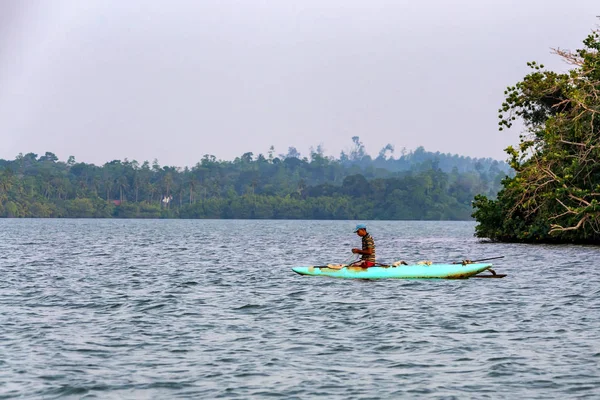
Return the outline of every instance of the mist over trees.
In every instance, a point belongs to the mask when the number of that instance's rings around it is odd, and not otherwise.
[[[487,158],[479,159],[447,154],[427,152],[422,146],[413,151],[401,150],[399,157],[394,157],[394,146],[386,145],[373,160],[358,137],[352,137],[352,148],[341,153],[339,158],[325,156],[322,146],[313,147],[307,157],[291,145],[285,154],[277,155],[273,146],[264,154],[245,153],[231,161],[221,160],[206,153],[194,167],[161,166],[158,161],[113,160],[101,166],[77,161],[73,155],[63,162],[51,151],[41,156],[31,153],[18,155],[14,160],[0,160],[0,217],[151,218],[242,218],[281,219],[374,219],[461,220],[470,219],[472,198],[481,193],[494,199],[504,177],[511,171],[506,163]]]

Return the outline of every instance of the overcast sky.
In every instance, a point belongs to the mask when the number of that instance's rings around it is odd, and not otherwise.
[[[429,151],[505,159],[504,147],[518,142],[519,131],[497,132],[497,115],[505,87],[514,84],[528,72],[526,62],[536,60],[555,70],[565,70],[568,66],[550,52],[552,47],[575,49],[599,21],[600,1],[596,0],[314,0],[26,0],[4,0],[0,2],[0,158],[13,159],[19,153],[52,151],[63,161],[73,154],[77,160],[99,164],[115,159],[158,160],[163,165],[192,166],[206,153],[228,160],[249,151],[266,154],[271,144],[278,155],[294,145],[305,156],[310,146],[322,145],[329,156],[351,147],[351,136],[359,136],[374,157],[386,143],[412,150],[421,145]]]

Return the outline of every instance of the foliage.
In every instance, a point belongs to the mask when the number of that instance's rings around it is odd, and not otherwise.
[[[508,147],[506,151],[510,157],[510,165],[517,172],[514,177],[505,179],[496,201],[489,200],[484,196],[478,196],[473,204],[476,209],[473,215],[479,223],[475,235],[501,241],[600,243],[600,31],[595,30],[584,41],[584,48],[574,52],[554,51],[574,67],[567,73],[561,74],[544,70],[543,66],[533,62],[528,65],[534,70],[520,82],[507,89],[505,101],[500,110],[500,130],[510,127],[517,118],[523,122],[525,129],[518,148]]]
[[[101,166],[79,162],[71,155],[66,163],[50,152],[40,157],[33,153],[17,156],[15,160],[0,160],[0,217],[144,218],[207,218],[364,219],[470,219],[471,200],[478,192],[494,197],[507,170],[507,165],[491,159],[475,159],[427,152],[422,148],[395,159],[389,155],[394,148],[386,145],[376,160],[371,159],[358,137],[352,137],[354,147],[349,157],[337,159],[324,156],[322,147],[318,146],[309,159],[301,157],[295,147],[290,147],[286,156],[274,157],[274,148],[270,148],[268,157],[246,153],[232,161],[217,160],[214,156],[206,155],[192,168],[181,168],[146,162],[112,160]]]

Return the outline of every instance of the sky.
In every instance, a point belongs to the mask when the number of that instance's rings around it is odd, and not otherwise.
[[[228,161],[248,152],[267,154],[272,144],[277,155],[294,146],[304,156],[319,145],[332,157],[350,149],[353,136],[358,136],[373,157],[388,143],[395,145],[397,157],[403,147],[410,151],[422,146],[429,151],[506,160],[503,149],[518,142],[519,129],[498,132],[498,112],[506,86],[515,84],[529,72],[527,61],[540,61],[550,70],[565,71],[570,67],[552,53],[552,48],[577,49],[585,37],[599,24],[600,4],[597,0],[410,0],[34,0],[4,0],[0,2],[0,158],[13,159],[19,154],[53,152],[64,162],[71,154],[79,161],[100,164],[117,159],[158,160],[161,165],[192,166],[206,153]]]

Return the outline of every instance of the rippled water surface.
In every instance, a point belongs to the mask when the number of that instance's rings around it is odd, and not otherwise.
[[[0,220],[0,398],[240,398],[312,398],[345,399],[406,398],[551,399],[600,398],[600,251],[599,247],[513,245],[481,243],[472,237],[474,222],[372,222],[367,224],[376,241],[379,261],[451,261],[506,256],[493,264],[497,272],[509,274],[505,279],[357,281],[295,275],[290,266],[343,262],[360,243],[349,221]]]

